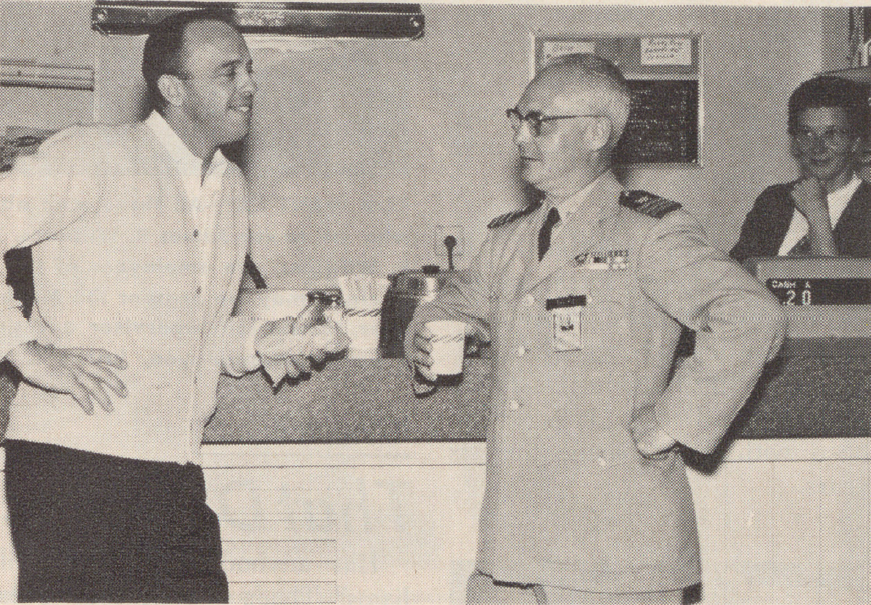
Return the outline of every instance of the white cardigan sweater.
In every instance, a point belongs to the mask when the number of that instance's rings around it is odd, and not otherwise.
[[[130,392],[125,399],[110,393],[115,410],[108,413],[97,407],[93,415],[86,415],[71,396],[47,392],[22,383],[11,407],[7,437],[60,445],[88,451],[136,459],[199,463],[203,429],[213,413],[219,372],[238,375],[245,371],[244,346],[253,321],[230,317],[241,278],[248,244],[248,211],[244,177],[234,164],[226,170],[213,234],[211,267],[205,289],[201,285],[199,260],[189,203],[180,177],[160,141],[144,123],[115,126],[72,127],[45,141],[36,155],[19,159],[15,169],[0,179],[0,248],[33,245],[35,304],[30,322],[25,321],[7,286],[0,296],[0,354],[32,339],[59,347],[101,347],[127,360],[128,369],[117,372]]]

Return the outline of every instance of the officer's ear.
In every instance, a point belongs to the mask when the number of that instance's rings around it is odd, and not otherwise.
[[[594,121],[588,129],[587,133],[591,150],[600,151],[611,143],[611,137],[613,130],[613,126],[611,120],[606,116],[594,118]]]
[[[173,106],[178,107],[182,104],[186,96],[186,90],[183,81],[177,76],[170,74],[162,74],[159,78],[157,82],[158,89],[168,104]]]

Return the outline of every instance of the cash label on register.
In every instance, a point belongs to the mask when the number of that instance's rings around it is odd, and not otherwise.
[[[766,282],[767,287],[778,299],[782,305],[791,306],[830,305],[871,305],[871,279],[857,278],[814,278],[800,279],[792,278],[780,279],[768,278]]]

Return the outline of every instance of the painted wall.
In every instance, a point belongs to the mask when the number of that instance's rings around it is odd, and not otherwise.
[[[39,0],[27,2],[0,1],[0,58],[16,60],[29,60],[44,64],[70,66],[94,66],[95,48],[90,28],[90,2],[64,2]],[[89,91],[9,87],[0,87],[0,137],[9,126],[56,129],[78,122],[85,123],[93,121],[93,93]]]
[[[517,160],[503,111],[514,104],[528,80],[531,32],[612,35],[700,32],[703,37],[703,127],[702,166],[633,167],[625,171],[628,186],[648,189],[676,200],[698,214],[719,246],[730,247],[752,199],[767,185],[794,178],[785,135],[786,99],[796,85],[822,69],[843,68],[839,36],[846,23],[845,10],[783,7],[678,7],[488,5],[424,5],[426,33],[416,41],[293,41],[280,48],[254,49],[258,83],[254,123],[242,160],[252,184],[252,246],[254,258],[271,286],[307,287],[353,272],[385,273],[445,260],[434,256],[435,225],[461,225],[465,232],[466,254],[457,260],[461,267],[483,239],[489,219],[522,203],[523,189],[515,176]],[[82,59],[95,52],[97,71],[94,114],[102,121],[129,120],[143,114],[138,74],[142,38],[97,36],[84,24],[73,37]]]
[[[270,281],[303,286],[309,279],[357,271],[387,272],[434,261],[434,226],[444,223],[464,226],[469,252],[483,239],[489,218],[519,205],[521,188],[515,177],[515,153],[503,111],[515,103],[529,76],[530,32],[628,35],[633,33],[696,32],[703,34],[703,167],[636,168],[628,171],[628,183],[676,199],[698,214],[720,246],[730,246],[753,199],[767,185],[794,177],[785,137],[785,100],[795,86],[822,68],[822,10],[793,8],[466,6],[425,5],[426,35],[413,42],[352,41],[303,52],[258,54],[261,89],[247,161],[254,191],[254,256]]]

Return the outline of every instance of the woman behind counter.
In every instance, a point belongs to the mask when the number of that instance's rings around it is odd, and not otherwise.
[[[739,239],[729,254],[740,262],[755,256],[838,256],[871,257],[871,186],[857,176],[856,171],[869,122],[868,90],[863,84],[832,76],[819,76],[803,83],[791,94],[788,105],[788,131],[791,138],[791,152],[798,164],[800,173],[799,179],[790,183],[773,185],[762,192],[745,218]]]

